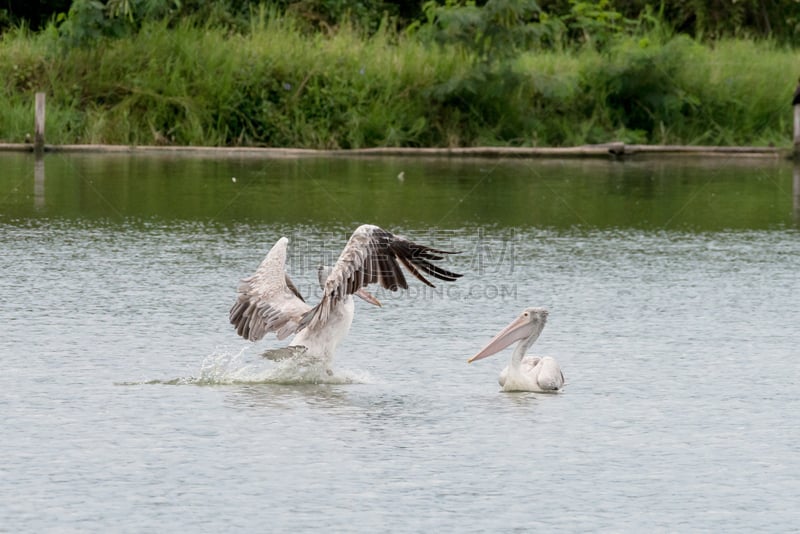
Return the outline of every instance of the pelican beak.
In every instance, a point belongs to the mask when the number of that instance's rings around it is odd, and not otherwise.
[[[524,339],[531,335],[533,328],[532,323],[525,317],[521,315],[501,331],[479,352],[467,360],[468,363],[493,355],[517,341]]]
[[[357,290],[354,294],[369,303],[379,307],[383,307],[381,303],[378,299],[365,289],[362,287]]]

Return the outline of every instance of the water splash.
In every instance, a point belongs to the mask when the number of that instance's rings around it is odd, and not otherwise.
[[[302,351],[296,352],[293,356],[277,359],[270,357],[271,352],[255,354],[251,347],[247,346],[237,350],[218,349],[203,359],[198,376],[182,377],[166,380],[156,380],[134,383],[120,383],[119,385],[159,384],[166,385],[203,385],[278,384],[293,385],[304,384],[364,384],[376,382],[368,373],[364,371],[330,368],[327,363]]]

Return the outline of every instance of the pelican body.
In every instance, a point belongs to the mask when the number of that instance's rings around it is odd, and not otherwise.
[[[285,265],[289,240],[285,237],[280,238],[271,249],[254,274],[241,280],[236,299],[228,317],[240,336],[251,341],[261,340],[267,333],[274,333],[279,340],[294,335],[288,348],[293,350],[276,351],[283,357],[293,354],[303,354],[321,360],[329,367],[338,345],[349,331],[354,315],[354,295],[380,307],[380,302],[366,290],[366,286],[375,283],[392,291],[408,288],[401,264],[413,275],[428,286],[435,287],[424,275],[447,281],[454,281],[463,276],[436,266],[431,261],[443,260],[443,255],[454,253],[421,245],[373,225],[361,225],[354,231],[333,268],[320,267],[319,279],[323,294],[319,303],[313,307],[306,303],[286,272]]]
[[[513,343],[518,342],[512,354],[510,364],[500,372],[498,381],[503,391],[556,392],[562,388],[565,380],[559,364],[554,358],[548,356],[542,357],[524,356],[528,349],[538,338],[546,323],[548,312],[545,308],[526,308],[518,317],[502,330],[480,351],[469,359],[468,364],[499,352]]]

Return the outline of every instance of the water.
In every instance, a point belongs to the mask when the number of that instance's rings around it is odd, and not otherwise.
[[[791,167],[782,163],[709,165],[693,161],[608,163],[445,160],[236,160],[47,156],[44,179],[27,156],[1,156],[0,191],[0,416],[0,532],[264,531],[475,532],[556,528],[566,531],[792,531],[800,520],[800,451],[798,347],[800,238]],[[358,302],[353,328],[338,352],[333,377],[289,362],[268,362],[258,356],[274,339],[253,345],[238,339],[226,320],[238,279],[252,271],[279,235],[291,237],[291,273],[304,294],[315,296],[314,266],[338,253],[349,231],[361,222],[375,222],[421,241],[464,251],[447,262],[465,278],[430,291],[415,282],[407,294],[376,293],[385,305],[379,309]],[[568,380],[561,394],[501,393],[495,379],[511,350],[467,366],[466,360],[526,305],[548,306],[550,321],[532,351],[557,357]]]

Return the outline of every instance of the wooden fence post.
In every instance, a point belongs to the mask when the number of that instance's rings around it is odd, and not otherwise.
[[[36,153],[39,154],[43,153],[45,142],[45,105],[46,101],[44,92],[37,92],[35,96],[35,125],[34,148]]]
[[[793,141],[794,153],[796,158],[800,153],[800,104],[796,104],[793,106],[794,110],[794,134]]]

